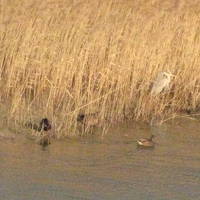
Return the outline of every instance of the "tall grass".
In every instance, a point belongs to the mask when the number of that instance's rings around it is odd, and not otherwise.
[[[200,105],[200,8],[198,1],[146,0],[86,0],[79,0],[75,1],[69,0],[28,0],[14,0],[10,1],[2,0],[1,4],[0,39],[0,84],[1,118],[8,126],[15,126],[18,130],[28,120],[39,119],[46,116],[53,121],[57,136],[66,135],[73,135],[77,133],[77,116],[79,112],[90,113],[98,112],[99,123],[103,126],[105,121],[111,123],[128,119],[148,121],[154,118],[163,118],[184,110],[197,110]],[[167,92],[156,97],[151,97],[150,90],[153,81],[160,71],[169,71],[175,75],[171,83],[171,89]]]

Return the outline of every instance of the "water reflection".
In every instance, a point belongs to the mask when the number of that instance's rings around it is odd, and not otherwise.
[[[127,199],[152,199],[156,200],[165,199],[198,199],[200,195],[199,187],[200,185],[200,136],[199,132],[200,128],[200,123],[195,121],[187,120],[176,121],[159,127],[151,127],[145,124],[125,124],[111,130],[109,134],[103,137],[98,137],[94,136],[87,138],[80,138],[79,140],[69,139],[65,141],[54,141],[51,145],[44,149],[30,141],[21,138],[13,142],[8,142],[0,141],[0,188],[1,198],[5,200],[26,199],[90,199]],[[142,137],[148,137],[152,134],[156,135],[155,140],[156,144],[155,148],[150,150],[137,148],[136,140]]]

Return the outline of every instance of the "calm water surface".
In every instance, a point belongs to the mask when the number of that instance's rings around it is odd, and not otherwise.
[[[96,136],[84,138],[78,140],[66,139],[66,141],[54,141],[46,150],[26,139],[18,138],[14,141],[4,141],[0,140],[0,200],[69,200],[73,199],[78,200],[162,200],[196,200],[200,199],[200,121],[182,120],[156,127],[152,127],[144,124],[128,124],[118,127],[102,138]],[[142,137],[147,137],[151,134],[156,135],[156,147],[152,150],[145,150],[137,149],[135,139]]]

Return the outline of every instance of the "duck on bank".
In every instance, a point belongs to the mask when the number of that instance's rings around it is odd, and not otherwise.
[[[77,117],[77,121],[82,123],[83,124],[87,126],[97,126],[99,122],[98,115],[97,117],[98,113],[90,113],[88,114],[79,114]]]
[[[96,112],[96,113],[80,114],[77,116],[77,121],[79,124],[81,128],[81,131],[85,132],[84,133],[88,131],[89,132],[93,134],[95,128],[99,127],[101,125],[99,124],[100,122],[98,115],[100,113]]]

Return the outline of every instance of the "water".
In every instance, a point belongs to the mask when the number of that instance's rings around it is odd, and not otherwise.
[[[73,199],[78,200],[145,200],[190,200],[200,200],[200,122],[183,119],[157,127],[153,127],[143,124],[126,124],[110,131],[110,133],[102,138],[94,136],[85,138],[75,139],[66,139],[66,141],[54,141],[48,148],[43,149],[38,145],[22,137],[17,138],[13,141],[5,140],[0,140],[0,200],[69,200]],[[155,137],[156,147],[152,150],[137,149],[135,139],[142,137],[147,137],[152,133],[157,136]]]

